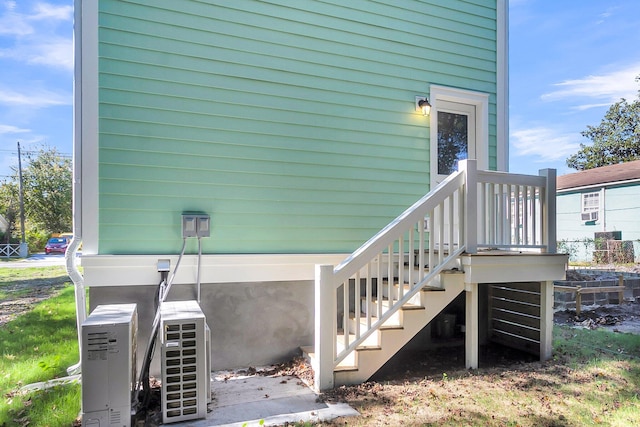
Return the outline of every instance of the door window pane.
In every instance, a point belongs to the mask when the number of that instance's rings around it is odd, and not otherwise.
[[[438,129],[437,127],[438,142],[437,156],[438,160],[438,175],[448,175],[458,170],[458,161],[463,160],[468,158],[468,115],[460,114],[438,111]]]

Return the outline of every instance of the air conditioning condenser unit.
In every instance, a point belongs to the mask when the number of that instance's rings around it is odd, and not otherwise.
[[[136,376],[137,304],[98,305],[82,324],[81,360],[82,374],[82,427],[130,427],[132,411],[132,393],[135,387]]]
[[[210,385],[209,358],[207,352],[207,339],[208,329],[205,316],[196,301],[174,301],[161,303],[161,321],[159,330],[161,347],[161,361],[162,389],[161,398],[163,423],[168,423],[205,418],[210,394]]]

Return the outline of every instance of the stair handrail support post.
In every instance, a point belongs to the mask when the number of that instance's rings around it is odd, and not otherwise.
[[[541,203],[543,203],[542,221],[543,219],[542,232],[543,238],[547,240],[542,244],[546,246],[546,253],[557,253],[556,220],[556,169],[540,169],[538,175],[546,178],[545,192],[543,197],[541,197]]]
[[[478,186],[477,164],[476,160],[465,159],[459,162],[459,169],[464,170],[465,174],[464,197],[465,201],[464,206],[464,244],[466,248],[466,252],[472,254],[477,253],[478,237],[478,195],[477,184]],[[480,214],[484,215],[484,212]]]
[[[315,297],[314,348],[315,352],[314,365],[314,386],[317,392],[334,388],[334,364],[336,349],[337,318],[335,314],[337,301],[336,298],[336,287],[334,283],[334,265],[316,265],[315,270]]]

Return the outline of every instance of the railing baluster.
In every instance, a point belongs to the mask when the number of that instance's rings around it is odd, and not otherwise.
[[[487,189],[485,183],[478,183],[479,190],[478,209],[479,214],[478,221],[478,235],[480,239],[478,243],[483,243],[488,242],[487,219],[488,215],[487,200]]]
[[[435,239],[434,232],[435,234],[434,226],[434,222],[435,210],[431,210],[429,214],[428,225],[429,223],[429,242],[428,246],[429,256],[429,261],[428,263],[430,271],[435,267],[434,258]]]
[[[497,214],[496,211],[496,203],[495,184],[491,183],[489,186],[489,194],[491,198],[489,208],[490,208],[488,216],[490,237],[489,242],[491,244],[496,244],[496,234],[495,219]]]
[[[515,222],[513,218],[515,207],[513,203],[514,198],[513,197],[513,185],[509,184],[509,189],[507,195],[507,201],[508,207],[507,209],[509,213],[509,235],[507,241],[511,245],[515,244],[515,241],[513,240],[513,236],[516,230]]]
[[[418,225],[419,229],[419,253],[418,257],[419,273],[419,281],[422,281],[424,277],[424,265],[425,259],[424,261],[425,243],[425,220],[423,216],[419,221]]]
[[[529,197],[529,189],[532,188],[527,185],[524,188],[524,206],[522,214],[522,229],[524,234],[523,242],[526,246],[529,244],[529,216],[531,199]]]
[[[444,258],[444,217],[445,219],[444,210],[444,201],[438,205],[438,219],[439,223],[438,232],[438,264],[440,264]]]
[[[398,242],[398,300],[401,299],[404,293],[404,234],[399,237]]]
[[[383,253],[381,252],[378,257],[377,275],[376,284],[377,282],[376,291],[376,298],[377,304],[376,317],[379,318],[382,316],[382,308],[383,288],[384,284],[383,282],[382,261],[383,257]]]
[[[499,184],[497,187],[497,193],[496,198],[497,210],[495,219],[496,223],[497,231],[496,235],[497,243],[501,245],[505,244],[504,234],[504,230],[505,220],[506,214],[504,208],[504,193],[505,193],[503,184]]]
[[[350,306],[349,308],[350,295],[349,291],[350,283],[350,279],[347,279],[343,284],[343,308],[344,312],[343,317],[344,349],[348,348],[349,344],[349,314]]]
[[[531,190],[530,211],[531,209],[531,231],[532,235],[531,242],[538,245],[542,244],[542,240],[538,238],[537,229],[538,229],[537,225],[537,221],[540,204],[539,201],[539,197],[536,201],[536,187],[532,187]]]
[[[457,190],[458,198],[458,233],[457,238],[458,246],[459,248],[464,240],[465,230],[464,212],[465,210],[464,192],[460,189]]]
[[[521,234],[527,233],[524,227],[520,229],[521,218],[521,205],[522,201],[521,194],[521,186],[517,185],[513,189],[512,193],[513,201],[513,211],[514,219],[512,220],[513,238],[513,242],[518,245],[522,242],[522,238]],[[522,217],[526,217],[526,214],[522,216]]]
[[[372,307],[371,309],[372,299],[372,286],[371,267],[371,263],[367,263],[366,291],[366,302],[367,300],[366,309],[366,320],[367,330],[371,328],[371,313]]]
[[[413,227],[409,229],[408,236],[409,249],[408,250],[408,277],[409,289],[413,288],[414,282],[414,271],[415,259],[414,248],[415,244],[414,239],[414,231]]]
[[[454,240],[454,229],[455,225],[454,220],[454,196],[452,193],[447,199],[449,208],[448,215],[449,222],[448,233],[448,254],[451,254],[454,250],[453,246]]]
[[[354,335],[357,340],[360,336],[360,324],[362,308],[361,285],[361,280],[360,271],[358,271],[355,276],[354,297],[354,308],[355,324],[355,328]],[[365,305],[367,302],[365,300]]]
[[[393,248],[393,244],[390,244],[388,248],[388,273],[387,294],[388,304],[390,307],[393,300],[392,294],[393,284],[395,280],[394,267]],[[381,313],[383,311],[382,298],[380,298],[379,304]]]

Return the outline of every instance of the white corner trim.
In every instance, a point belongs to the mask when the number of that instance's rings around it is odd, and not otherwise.
[[[75,0],[75,7],[81,17],[76,16],[76,22],[81,22],[76,27],[74,36],[76,41],[75,59],[74,112],[74,221],[74,233],[82,238],[84,251],[88,253],[97,253],[98,245],[98,87],[98,1],[89,1]]]
[[[315,277],[315,268],[316,264],[336,266],[350,254],[276,254],[274,255],[202,255],[201,283],[237,283],[295,281],[313,281]],[[91,287],[157,285],[160,280],[160,275],[157,271],[157,262],[161,259],[170,259],[172,274],[178,260],[178,255],[83,255],[81,261],[84,271],[85,286]],[[196,284],[198,255],[189,254],[184,256],[176,273],[173,284]]]
[[[497,158],[497,167],[499,171],[509,172],[509,83],[509,62],[508,58],[509,46],[509,35],[508,26],[509,6],[507,0],[498,0],[497,5],[497,77],[496,109],[497,119],[497,150],[496,154]]]

